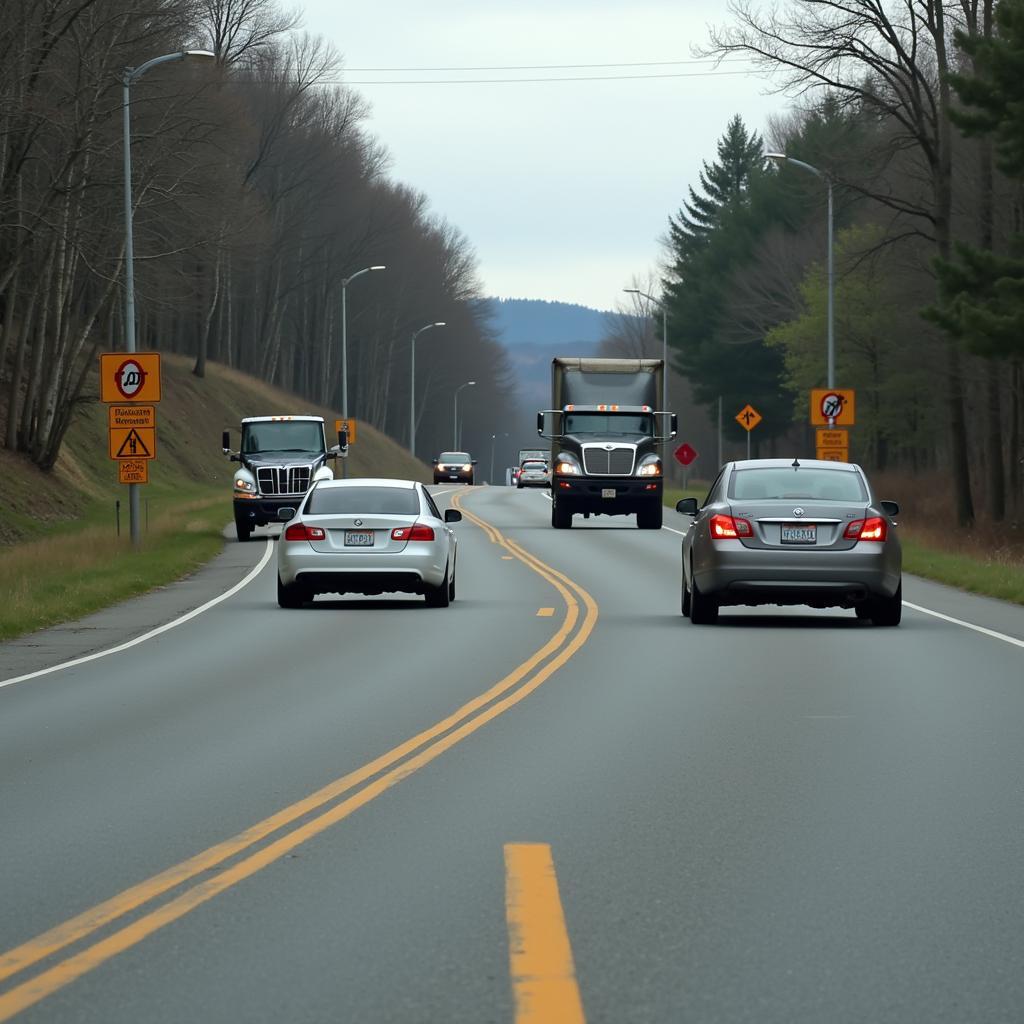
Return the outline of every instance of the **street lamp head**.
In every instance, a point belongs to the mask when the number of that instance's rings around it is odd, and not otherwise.
[[[211,51],[199,49],[182,50],[182,59],[216,60],[216,54]]]
[[[788,159],[786,154],[774,152],[766,152],[764,155],[765,159],[776,161],[784,161]]]
[[[375,265],[368,268],[371,271],[381,271],[386,269],[386,265]]]
[[[446,326],[446,322],[436,322],[431,325],[431,326],[436,327],[442,327]]]

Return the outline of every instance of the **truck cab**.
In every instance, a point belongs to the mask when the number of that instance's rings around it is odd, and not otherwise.
[[[339,446],[327,449],[323,419],[316,415],[246,417],[241,422],[241,438],[239,451],[231,451],[229,431],[223,431],[222,442],[223,452],[240,465],[233,477],[233,506],[236,534],[239,541],[249,540],[252,528],[289,520],[314,481],[334,478],[333,469],[325,464],[340,454]]]
[[[664,472],[660,449],[676,432],[676,415],[656,409],[665,370],[660,359],[588,359],[556,357],[552,366],[552,393],[554,408],[538,413],[538,434],[551,440],[552,527],[571,528],[573,515],[615,515],[636,514],[639,529],[660,529],[662,524]]]

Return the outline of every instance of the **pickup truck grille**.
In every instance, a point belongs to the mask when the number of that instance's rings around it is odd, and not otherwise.
[[[628,476],[632,474],[635,452],[635,448],[631,446],[615,446],[610,449],[605,445],[583,445],[583,452],[584,470],[588,476]]]
[[[303,495],[309,488],[312,470],[312,466],[306,465],[281,467],[268,467],[262,466],[257,469],[257,482],[260,493],[265,496],[274,495]]]

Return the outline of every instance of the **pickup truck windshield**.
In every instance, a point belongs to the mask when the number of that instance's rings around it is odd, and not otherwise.
[[[593,412],[574,412],[565,414],[563,430],[565,434],[578,435],[588,434],[606,436],[615,434],[653,436],[653,419],[650,414],[628,413],[613,414]]]
[[[321,423],[314,421],[296,421],[274,421],[247,423],[243,425],[241,450],[243,454],[290,451],[320,453],[324,451],[323,428]]]

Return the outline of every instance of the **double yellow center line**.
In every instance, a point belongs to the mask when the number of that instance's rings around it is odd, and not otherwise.
[[[57,961],[0,994],[0,1023],[43,999],[216,896],[288,854],[297,847],[346,818],[527,697],[570,659],[589,637],[599,616],[596,603],[583,588],[530,554],[473,513],[463,510],[466,517],[486,533],[487,537],[550,583],[565,601],[566,616],[550,640],[499,682],[442,720],[379,757],[242,832],[130,888],[0,955],[0,984],[51,958]],[[141,909],[141,915],[118,927],[118,919]],[[219,873],[195,882],[196,876],[223,866]],[[459,506],[461,494],[451,504]]]

